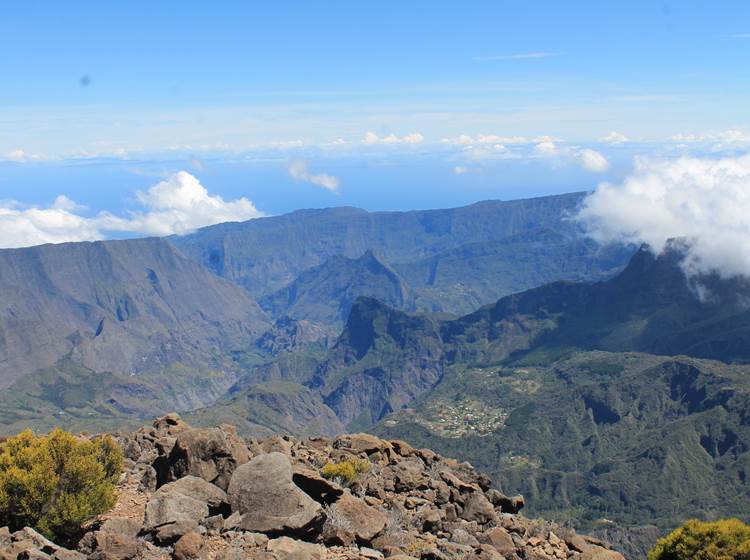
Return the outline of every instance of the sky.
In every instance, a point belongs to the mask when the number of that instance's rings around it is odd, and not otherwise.
[[[70,2],[4,3],[0,30],[0,247],[50,242],[186,232],[219,221],[248,219],[306,208],[351,205],[376,211],[458,206],[480,200],[522,198],[575,191],[594,191],[604,184],[625,186],[648,165],[691,158],[728,161],[745,156],[750,144],[750,2],[722,2],[344,2]]]

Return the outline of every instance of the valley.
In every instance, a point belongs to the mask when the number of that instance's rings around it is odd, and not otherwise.
[[[4,252],[2,335],[4,392],[0,397],[0,430],[11,434],[26,426],[42,431],[59,424],[76,430],[131,428],[154,415],[177,410],[197,425],[234,424],[243,435],[261,437],[283,432],[304,436],[367,431],[465,459],[490,474],[504,492],[525,494],[530,513],[560,520],[607,537],[633,556],[641,554],[658,534],[696,513],[703,517],[744,516],[750,466],[748,419],[750,314],[742,303],[750,296],[750,284],[740,278],[687,277],[680,266],[683,248],[677,241],[658,257],[648,249],[602,249],[584,240],[563,217],[577,196],[571,196],[415,214],[373,215],[350,209],[319,211],[211,227],[186,237],[50,246]],[[387,236],[394,221],[415,228],[406,245]],[[300,228],[318,227],[324,236],[302,236]],[[22,325],[27,347],[12,343]],[[28,299],[22,285],[40,286]],[[479,237],[498,237],[477,246]],[[550,220],[561,233],[551,235]],[[536,243],[546,259],[531,248]]]

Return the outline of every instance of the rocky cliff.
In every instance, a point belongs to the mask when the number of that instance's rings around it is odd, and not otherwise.
[[[207,369],[221,362],[221,353],[249,346],[268,326],[265,314],[244,290],[213,275],[205,268],[185,257],[163,239],[151,239],[45,245],[23,249],[0,250],[0,388],[7,387],[20,378],[67,358],[91,370],[128,375],[163,370],[174,364]]]
[[[242,440],[232,427],[192,428],[174,414],[155,420],[153,427],[117,435],[127,457],[116,508],[89,525],[75,547],[64,549],[27,528],[14,533],[0,528],[0,557],[67,560],[100,559],[259,559],[270,560],[335,559],[344,560],[390,558],[397,560],[431,559],[540,560],[623,560],[601,541],[576,534],[573,530],[545,521],[526,519],[518,513],[524,502],[520,496],[508,497],[491,487],[491,479],[476,472],[472,466],[396,440],[383,440],[367,434],[342,435],[334,439],[316,438],[305,440],[277,436],[262,440]],[[326,465],[356,464],[356,476],[326,477]]]

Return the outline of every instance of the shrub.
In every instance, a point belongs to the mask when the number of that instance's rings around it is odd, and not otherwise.
[[[365,473],[369,471],[371,467],[369,461],[362,459],[349,459],[334,463],[328,463],[322,468],[321,473],[324,478],[337,481],[347,486],[352,484],[359,474]]]
[[[703,522],[696,520],[691,520],[665,537],[659,540],[648,556],[648,560],[750,560],[750,527],[737,519],[728,519],[714,522]]]
[[[120,449],[111,437],[105,437],[92,441],[78,438],[60,429],[56,429],[46,436],[37,436],[29,429],[0,443],[0,526],[8,525],[13,531],[29,525],[49,538],[65,541],[75,536],[85,522],[111,508],[115,501],[115,485],[122,469],[123,456]]]

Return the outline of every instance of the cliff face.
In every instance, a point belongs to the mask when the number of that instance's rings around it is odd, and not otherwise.
[[[359,260],[370,249],[394,269],[410,289],[406,308],[415,303],[419,309],[464,313],[509,294],[556,280],[593,280],[608,277],[622,268],[632,251],[624,248],[602,248],[583,237],[575,224],[567,218],[582,200],[584,192],[525,200],[505,201],[487,201],[460,208],[403,212],[369,212],[355,208],[336,208],[298,211],[290,214],[204,228],[190,235],[169,239],[183,252],[220,276],[242,285],[257,299],[267,298],[272,308],[285,301],[295,303],[294,294],[276,292],[300,282],[315,291],[328,272],[319,269],[311,278],[303,276],[308,271],[327,264],[333,269],[342,270],[357,265],[341,259]],[[357,295],[381,297],[379,293],[367,293],[372,284],[362,286],[366,290],[357,292],[357,285],[346,280],[349,305]],[[398,289],[394,301],[386,301],[400,307]]]
[[[242,440],[231,427],[193,429],[174,414],[154,421],[154,427],[117,435],[127,457],[116,508],[90,525],[74,551],[61,549],[27,528],[14,533],[0,528],[0,553],[8,557],[71,559],[128,558],[132,560],[161,559],[220,559],[249,558],[269,560],[349,560],[389,558],[400,560],[434,559],[499,560],[623,560],[621,555],[611,550],[604,543],[555,524],[519,516],[523,498],[505,496],[471,466],[424,449],[414,449],[404,442],[383,440],[367,434],[342,435],[334,439],[316,438],[305,440],[277,436],[261,440]],[[327,476],[331,465],[356,464],[353,476]]]
[[[244,290],[215,276],[198,264],[184,257],[168,243],[159,239],[135,240],[51,245],[0,251],[0,388],[7,387],[19,378],[66,358],[89,369],[128,375],[166,368],[173,364],[191,367],[205,367],[216,364],[216,354],[249,345],[267,325],[265,314]]]

